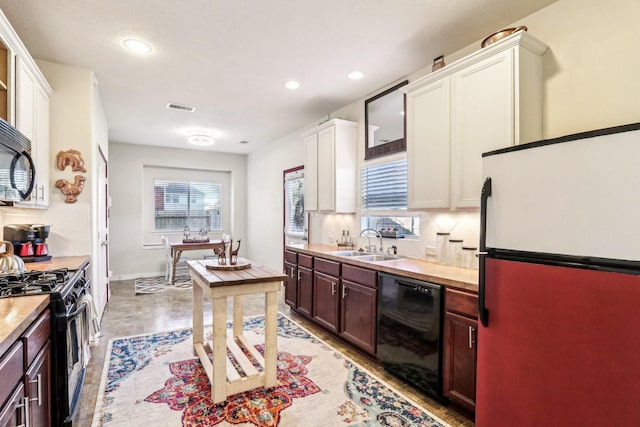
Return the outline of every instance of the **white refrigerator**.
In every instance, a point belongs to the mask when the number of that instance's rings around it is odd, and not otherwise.
[[[481,207],[478,356],[476,396],[476,427],[559,425],[564,426],[599,426],[640,425],[640,247],[640,124],[632,124],[512,147],[483,154],[484,184]]]

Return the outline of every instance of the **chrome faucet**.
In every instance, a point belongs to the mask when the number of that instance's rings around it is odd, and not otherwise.
[[[377,230],[369,228],[362,230],[360,234],[361,238],[365,232],[372,231],[376,234],[374,235],[379,238],[380,242],[379,252],[383,252],[383,243],[382,236]],[[369,235],[367,235],[367,243],[366,250],[369,252],[376,252],[377,250],[376,246],[371,244]]]

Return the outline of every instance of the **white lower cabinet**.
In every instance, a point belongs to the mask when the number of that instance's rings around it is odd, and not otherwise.
[[[408,205],[410,209],[463,209],[479,207],[479,198],[482,185],[481,159],[484,152],[536,140],[542,138],[542,55],[548,48],[525,32],[520,32],[407,85],[407,143],[409,178]]]

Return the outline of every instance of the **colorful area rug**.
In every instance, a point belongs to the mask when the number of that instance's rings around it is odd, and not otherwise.
[[[412,426],[439,427],[448,425],[413,402],[279,312],[278,319],[278,385],[269,391],[261,388],[229,397],[225,404],[215,405],[211,404],[209,381],[200,363],[193,355],[191,329],[114,339],[109,344],[92,426],[233,426]],[[244,336],[261,351],[264,339],[263,316],[245,318]]]
[[[134,283],[135,287],[135,294],[148,294],[164,292],[177,289],[191,289],[192,285],[190,276],[187,274],[185,275],[178,275],[176,278],[175,285],[171,285],[168,281],[166,281],[164,276],[152,277],[135,279]]]

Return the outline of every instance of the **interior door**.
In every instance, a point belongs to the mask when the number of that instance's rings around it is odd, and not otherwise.
[[[100,245],[98,264],[98,285],[93,291],[93,295],[98,309],[101,314],[109,298],[109,219],[110,201],[108,183],[108,161],[99,147],[98,194],[98,229]]]

